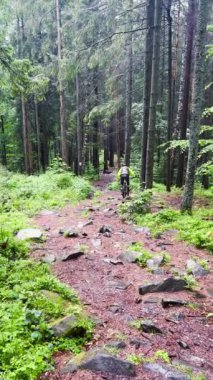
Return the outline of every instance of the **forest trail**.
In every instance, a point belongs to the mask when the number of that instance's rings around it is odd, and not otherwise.
[[[117,206],[122,200],[119,192],[109,191],[106,186],[113,178],[113,174],[104,174],[95,185],[101,192],[101,196],[83,201],[75,206],[67,206],[58,212],[50,214],[43,212],[36,217],[36,224],[44,231],[47,238],[44,244],[34,250],[33,255],[35,259],[56,257],[57,261],[52,264],[52,270],[59,280],[69,285],[75,289],[90,316],[97,322],[93,339],[87,346],[87,350],[112,344],[123,342],[124,347],[117,352],[118,357],[127,360],[129,355],[148,357],[152,357],[156,351],[163,350],[167,352],[172,360],[187,363],[198,373],[205,373],[208,379],[212,379],[213,364],[211,354],[213,345],[211,320],[205,316],[211,311],[213,287],[210,283],[210,274],[198,279],[200,288],[198,292],[183,291],[175,293],[149,293],[140,297],[138,290],[139,286],[154,282],[159,282],[173,275],[173,270],[184,271],[187,259],[196,256],[210,260],[211,258],[205,251],[199,250],[183,242],[176,241],[174,231],[169,231],[157,239],[152,238],[146,230],[139,231],[135,225],[126,223],[120,220],[116,210]],[[141,242],[145,249],[157,254],[168,252],[172,258],[170,263],[154,274],[134,263],[128,263],[118,258],[119,254],[126,252],[131,245],[136,242]],[[81,371],[71,374],[63,375],[61,371],[68,359],[67,354],[57,354],[56,359],[56,369],[54,373],[46,374],[41,378],[56,380],[128,379],[129,377],[117,376],[113,374],[93,373],[89,371]],[[162,330],[164,334],[150,334],[140,331],[130,324],[139,318],[145,320],[152,320],[156,326]],[[165,375],[147,371],[139,364],[136,370],[136,379],[150,380],[165,379]],[[66,253],[84,248],[85,254],[74,260],[60,262],[59,258]],[[162,308],[161,299],[188,301],[191,307],[187,306]],[[79,235],[75,237],[65,238],[60,230],[77,230]],[[113,232],[105,233],[98,232],[103,225],[108,225]]]

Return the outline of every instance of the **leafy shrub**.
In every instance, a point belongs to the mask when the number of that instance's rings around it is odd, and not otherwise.
[[[59,187],[61,189],[65,189],[71,186],[72,184],[72,176],[71,178],[70,174],[62,174],[57,176],[56,181],[57,187]]]
[[[136,216],[136,215],[140,215],[148,213],[150,210],[151,201],[152,197],[152,193],[150,191],[146,190],[147,191],[139,192],[139,194],[135,195],[134,196],[132,200],[121,204],[118,209],[120,216],[126,219],[134,220]]]
[[[15,260],[21,258],[26,257],[27,253],[27,247],[28,249],[26,242],[20,241],[18,240],[7,231],[3,229],[0,229],[0,255],[9,259],[10,260]]]
[[[153,257],[151,253],[147,251],[144,250],[141,254],[137,259],[138,260],[136,260],[138,264],[142,267],[146,267],[147,263],[147,261]]]

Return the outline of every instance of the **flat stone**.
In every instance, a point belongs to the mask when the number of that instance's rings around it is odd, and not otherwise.
[[[125,342],[123,341],[111,341],[113,342],[109,342],[106,346],[107,347],[118,349],[123,349],[127,346]]]
[[[78,326],[78,319],[74,315],[70,315],[72,316],[65,317],[58,321],[54,323],[51,327],[54,336],[59,337],[82,337],[84,336],[86,332],[86,328],[85,328],[82,326]]]
[[[143,366],[144,369],[152,373],[156,373],[163,376],[164,379],[169,380],[189,380],[190,378],[190,377],[180,372],[173,369],[172,366],[166,365],[162,365],[158,363],[144,363]]]
[[[118,257],[118,259],[123,261],[126,262],[131,263],[135,263],[141,254],[139,252],[131,251],[127,251],[123,253],[121,253]]]
[[[82,369],[89,370],[95,372],[106,372],[113,373],[114,375],[130,377],[136,377],[136,368],[134,364],[124,360],[122,360],[114,356],[108,354],[102,351],[99,352],[94,350],[95,351],[90,351],[83,356],[83,357],[79,355],[81,359],[75,358],[78,362],[76,365],[75,359],[73,360],[64,368],[63,373],[67,373],[72,372],[78,369]]]
[[[119,305],[110,305],[108,308],[108,310],[114,314],[118,313],[122,310],[121,309]]]
[[[164,260],[163,256],[155,256],[154,258],[154,255],[152,259],[147,260],[146,264],[149,269],[156,269],[161,265],[163,264]]]
[[[188,260],[187,259],[186,269],[187,267],[187,272],[194,275],[196,277],[200,277],[204,276],[208,274],[208,271],[203,268],[196,260],[192,259]]]
[[[34,240],[40,240],[42,238],[43,234],[41,230],[40,229],[30,228],[26,228],[28,229],[23,229],[18,232],[16,236],[18,238],[16,239],[23,240],[31,239]]]
[[[161,303],[163,307],[163,308],[167,308],[171,306],[184,306],[188,305],[188,302],[183,300],[173,299],[163,299],[162,298]]]
[[[48,216],[57,214],[53,211],[49,210],[43,210],[38,214],[42,216]]]
[[[80,251],[75,251],[73,252],[66,252],[64,253],[60,256],[58,256],[57,261],[59,261],[66,262],[64,261],[74,260],[78,258],[79,257],[84,255],[84,252]]]
[[[144,320],[146,321],[142,321],[140,327],[141,330],[146,333],[161,334],[163,334],[163,331],[150,320]]]
[[[48,264],[51,264],[56,261],[56,257],[53,255],[47,255],[43,257],[42,257],[41,261],[42,261]]]
[[[147,227],[137,227],[139,228],[135,228],[134,231],[134,232],[138,233],[142,233],[148,235],[152,234],[151,233],[150,229]]]
[[[94,224],[92,220],[90,220],[84,224],[83,223],[83,227],[86,227]]]
[[[185,280],[178,278],[170,277],[163,281],[158,283],[151,283],[147,285],[143,285],[139,287],[139,294],[143,295],[147,293],[160,292],[175,292],[183,290],[187,290],[186,289],[187,284]]]
[[[131,284],[124,283],[123,281],[120,281],[116,282],[110,282],[108,283],[108,287],[122,290],[126,290],[129,286]]]
[[[101,246],[102,242],[101,243],[101,239],[91,239],[91,242],[94,248],[95,247],[96,248]]]
[[[129,345],[135,346],[136,350],[137,349],[144,346],[150,345],[150,342],[147,340],[131,339],[129,343],[131,344]]]

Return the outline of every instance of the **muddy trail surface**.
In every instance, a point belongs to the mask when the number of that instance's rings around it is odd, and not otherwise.
[[[135,225],[126,223],[120,220],[117,213],[117,207],[122,201],[120,193],[107,190],[108,183],[113,180],[113,174],[105,174],[95,185],[97,189],[101,190],[101,195],[93,199],[85,200],[74,206],[67,206],[58,212],[50,213],[41,212],[36,218],[36,222],[45,233],[47,237],[46,241],[41,248],[34,251],[33,255],[36,259],[56,257],[57,261],[51,264],[53,272],[59,280],[74,288],[84,305],[87,312],[97,323],[92,341],[84,348],[88,351],[109,346],[108,353],[126,361],[131,358],[151,358],[151,363],[141,363],[136,366],[135,379],[145,380],[170,379],[182,380],[194,377],[185,377],[178,372],[182,364],[187,364],[187,368],[195,374],[205,373],[207,379],[213,379],[213,370],[212,353],[213,341],[211,319],[206,317],[212,310],[212,300],[213,288],[210,273],[198,278],[199,290],[191,292],[185,289],[174,293],[164,291],[139,295],[139,287],[151,283],[158,283],[175,275],[173,271],[186,272],[186,261],[194,256],[209,260],[212,258],[205,251],[199,250],[186,243],[177,241],[175,237],[175,231],[168,231],[156,239],[152,238],[147,228],[138,229]],[[73,373],[63,374],[63,369],[70,358],[67,354],[60,353],[55,356],[56,366],[55,372],[45,374],[42,378],[55,380],[130,379],[131,376],[119,375],[107,372],[95,372],[87,370],[79,370]],[[137,242],[142,243],[143,247],[158,257],[167,251],[171,256],[171,262],[165,266],[161,266],[153,273],[146,268],[139,267],[136,263],[128,262],[118,256],[128,250]],[[167,352],[175,367],[175,374],[171,374],[162,361],[157,360],[155,352],[160,350]],[[58,259],[66,253],[75,251],[82,247],[86,250],[85,254],[73,260],[62,262]],[[77,230],[79,236],[67,238],[59,232],[70,229]],[[150,332],[145,323],[142,329],[138,330],[134,325],[134,321],[139,319],[152,326]],[[109,231],[101,233],[100,230],[104,225],[109,227]],[[159,363],[157,367],[152,362]],[[174,301],[178,301],[176,306]]]

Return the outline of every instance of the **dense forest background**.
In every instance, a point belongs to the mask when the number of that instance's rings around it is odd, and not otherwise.
[[[119,166],[123,161],[135,167],[142,188],[152,188],[153,180],[165,184],[168,192],[174,184],[181,188],[185,183],[185,199],[182,205],[183,210],[191,208],[195,174],[204,187],[208,188],[212,180],[212,106],[213,56],[211,40],[212,36],[212,1],[148,0],[81,0],[73,2],[68,0],[38,0],[34,1],[12,0],[2,0],[0,7],[0,127],[1,163],[10,170],[32,174],[45,171],[54,157],[60,157],[76,174],[81,175],[86,172],[99,173],[100,169],[107,171],[108,167]]]

